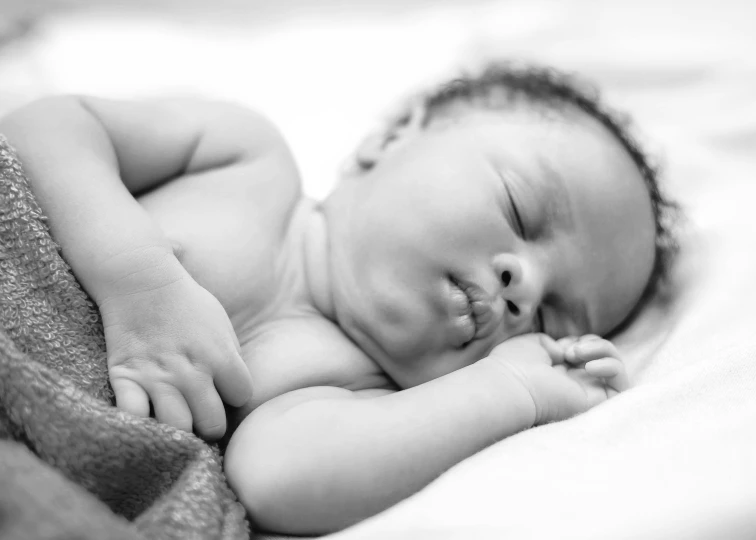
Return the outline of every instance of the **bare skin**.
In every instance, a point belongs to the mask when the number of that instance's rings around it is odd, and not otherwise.
[[[345,179],[321,207],[302,197],[297,168],[278,132],[258,115],[226,105],[189,103],[140,104],[57,97],[30,106],[0,120],[0,129],[19,152],[54,234],[79,279],[100,308],[105,326],[110,375],[119,408],[146,417],[151,403],[158,420],[215,440],[227,430],[223,402],[239,408],[234,423],[243,421],[230,440],[225,461],[228,480],[259,526],[282,532],[314,534],[335,531],[383,509],[423,487],[440,473],[494,441],[538,424],[563,419],[594,406],[628,385],[623,365],[611,343],[598,337],[619,323],[639,298],[653,263],[653,224],[645,189],[629,161],[597,127],[584,121],[542,125],[526,118],[471,117],[468,123],[431,133],[407,133],[394,145],[380,149],[373,170]],[[539,202],[545,188],[533,147],[552,157],[551,167],[561,172],[573,213],[569,225]],[[460,297],[458,279],[476,286],[477,299]],[[516,220],[508,195],[519,202]]]

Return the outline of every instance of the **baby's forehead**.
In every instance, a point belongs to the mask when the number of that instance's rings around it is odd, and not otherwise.
[[[538,106],[523,102],[504,109],[489,109],[471,108],[459,109],[453,115],[433,120],[428,127],[431,131],[440,130],[455,133],[464,138],[467,131],[477,127],[490,128],[482,137],[476,137],[474,141],[503,153],[510,151],[534,159],[544,159],[553,163],[553,167],[560,168],[560,159],[604,170],[608,175],[615,168],[625,174],[640,176],[640,172],[621,141],[598,120],[584,111],[568,105],[559,108]]]
[[[557,138],[563,144],[591,153],[591,158],[599,158],[603,154],[608,158],[615,159],[622,164],[632,160],[618,137],[596,118],[572,105],[566,104],[550,106],[534,104],[530,102],[517,101],[504,108],[487,108],[475,107],[469,104],[461,104],[427,120],[425,128],[432,132],[438,130],[456,132],[461,132],[477,125],[504,128],[509,128],[500,141],[501,144],[510,144],[515,140],[536,144],[540,141],[551,138]],[[495,144],[498,142],[494,139],[483,142]]]

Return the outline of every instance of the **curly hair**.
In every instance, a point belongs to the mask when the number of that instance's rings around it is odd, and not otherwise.
[[[402,128],[415,123],[425,130],[437,119],[455,117],[470,109],[511,110],[519,105],[529,105],[544,111],[560,113],[570,108],[581,111],[600,123],[628,154],[640,173],[648,191],[655,223],[655,262],[649,282],[643,295],[644,299],[656,291],[659,284],[667,278],[678,248],[674,230],[680,215],[679,205],[665,196],[659,186],[660,167],[646,153],[631,132],[632,126],[629,117],[610,109],[601,102],[598,89],[574,75],[551,68],[531,65],[519,65],[509,62],[495,62],[487,65],[477,73],[465,73],[436,87],[411,97],[395,115],[389,118],[380,135],[384,145],[397,137]],[[373,163],[362,161],[357,157],[356,165],[363,170],[369,169]]]

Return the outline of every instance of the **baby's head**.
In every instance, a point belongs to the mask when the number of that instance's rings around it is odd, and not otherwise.
[[[591,333],[606,335],[623,322],[663,275],[673,246],[665,217],[674,206],[660,194],[655,171],[621,123],[569,77],[547,69],[506,65],[492,65],[478,74],[459,78],[416,98],[379,133],[366,140],[357,153],[353,170],[348,172],[324,205],[331,233],[333,300],[339,324],[402,387],[416,385],[473,363],[508,338],[536,330],[556,337]]]

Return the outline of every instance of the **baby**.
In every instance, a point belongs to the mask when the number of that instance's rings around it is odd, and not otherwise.
[[[583,412],[629,386],[625,369],[613,344],[601,338],[624,323],[664,273],[670,235],[662,218],[671,204],[660,195],[653,169],[619,123],[567,77],[550,70],[496,64],[418,97],[381,132],[366,140],[331,195],[320,204],[303,197],[297,168],[279,132],[262,116],[233,105],[195,101],[123,102],[81,97],[48,97],[0,120],[0,130],[16,148],[64,256],[102,313],[111,382],[119,408],[216,440],[227,430],[224,402],[232,407],[228,425],[236,425],[224,458],[228,480],[257,526],[281,532],[314,534],[335,531],[382,510],[426,485],[446,469],[490,444],[525,429]]]

